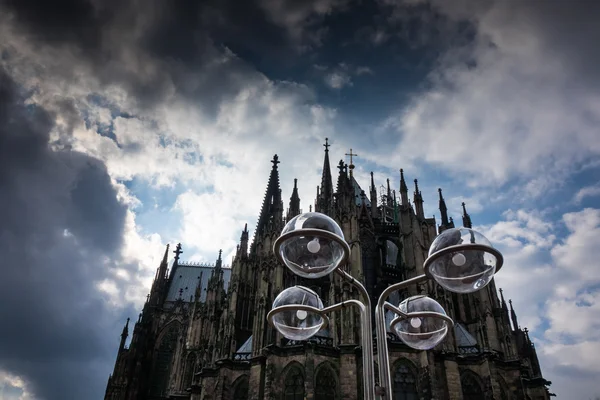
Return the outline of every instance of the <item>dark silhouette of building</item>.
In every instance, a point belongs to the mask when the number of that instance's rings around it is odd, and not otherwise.
[[[351,286],[334,274],[317,280],[304,280],[294,275],[274,258],[272,247],[286,221],[302,212],[296,179],[286,213],[281,195],[278,169],[279,159],[275,155],[252,243],[245,225],[231,268],[225,268],[220,254],[214,267],[180,262],[181,245],[177,245],[170,273],[168,267],[168,246],[141,314],[133,326],[132,342],[126,347],[129,322],[124,327],[113,373],[109,376],[105,400],[164,399],[328,399],[361,399],[363,387],[358,317],[354,310],[345,308],[332,317],[330,325],[308,341],[299,342],[286,339],[267,324],[266,316],[276,295],[289,286],[300,284],[313,288],[328,304],[359,296]],[[437,300],[456,323],[444,341],[432,351],[417,351],[406,346],[392,333],[388,334],[394,399],[527,399],[549,399],[548,382],[543,378],[535,349],[526,329],[520,329],[511,300],[508,307],[501,290],[499,297],[493,280],[484,290],[465,295],[445,291],[432,281],[396,295],[396,302],[408,296],[425,293]],[[313,210],[327,214],[338,221],[352,250],[347,271],[364,283],[373,300],[390,284],[422,273],[429,246],[438,233],[455,226],[439,189],[440,224],[424,215],[423,200],[416,178],[412,204],[402,170],[400,170],[399,197],[390,187],[390,181],[378,194],[372,172],[368,197],[353,176],[354,165],[339,161],[335,189],[329,161],[329,145],[326,141],[321,185],[317,189]],[[463,225],[471,228],[471,219],[463,203]]]

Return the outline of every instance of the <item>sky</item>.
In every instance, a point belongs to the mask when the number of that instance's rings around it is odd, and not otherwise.
[[[0,295],[0,398],[10,400],[101,399],[115,359],[124,320],[139,313],[167,243],[182,243],[185,261],[215,262],[220,248],[230,261],[245,223],[252,230],[256,223],[274,153],[279,155],[283,198],[288,200],[296,177],[304,212],[313,204],[320,178],[325,137],[329,138],[333,165],[353,149],[356,180],[367,189],[371,170],[379,188],[389,178],[393,189],[399,190],[399,168],[410,182],[418,177],[427,216],[438,215],[437,188],[442,187],[450,213],[458,223],[464,200],[475,228],[485,234],[505,255],[505,265],[496,278],[535,342],[545,378],[553,382],[551,390],[561,398],[588,399],[600,395],[600,265],[600,91],[599,2],[591,0],[371,0],[175,0],[166,2],[155,0],[0,0],[0,252],[3,256]]]

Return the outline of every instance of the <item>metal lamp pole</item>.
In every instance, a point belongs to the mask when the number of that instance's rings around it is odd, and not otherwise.
[[[429,256],[423,266],[425,274],[394,284],[386,288],[380,296],[375,307],[376,335],[378,354],[380,386],[376,389],[374,379],[374,358],[371,316],[371,302],[367,291],[362,283],[340,268],[347,264],[350,254],[350,247],[344,239],[341,228],[334,220],[324,214],[311,212],[296,216],[286,224],[281,235],[274,243],[274,253],[294,274],[307,278],[319,278],[334,272],[350,283],[361,295],[363,301],[351,299],[324,308],[317,294],[307,288],[296,286],[283,290],[273,302],[273,307],[267,316],[268,321],[284,336],[293,339],[307,340],[330,322],[327,314],[349,306],[358,307],[361,321],[361,337],[363,364],[364,400],[375,400],[377,394],[380,399],[391,400],[393,396],[389,360],[385,315],[388,310],[396,315],[391,325],[403,342],[411,347],[422,350],[431,349],[442,341],[453,324],[452,320],[435,300],[425,296],[414,296],[402,301],[398,307],[386,301],[392,293],[431,279],[447,290],[459,293],[470,293],[481,289],[487,285],[503,264],[502,254],[491,245],[484,236],[469,228],[452,228],[438,235],[430,247]]]

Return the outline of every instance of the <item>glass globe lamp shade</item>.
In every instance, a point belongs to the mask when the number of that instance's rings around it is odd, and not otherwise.
[[[302,286],[296,286],[285,289],[275,299],[273,303],[272,315],[270,319],[273,326],[285,337],[292,340],[306,340],[314,335],[323,327],[326,322],[324,317],[318,312],[323,308],[323,303],[317,294],[312,290]],[[304,308],[294,308],[293,305],[308,306]],[[290,306],[281,309],[282,306]]]
[[[433,348],[443,340],[448,332],[449,318],[440,304],[429,297],[420,295],[411,297],[404,300],[400,303],[399,308],[405,315],[398,316],[392,321],[391,326],[393,332],[407,345],[413,348],[421,350],[428,350]],[[424,316],[417,315],[424,312],[428,314]]]
[[[279,238],[274,243],[274,254],[294,273],[302,277],[315,279],[327,275],[346,262],[349,256],[350,249],[344,238],[341,228],[333,219],[322,213],[311,212],[301,214],[293,218],[285,225]]]
[[[470,293],[481,289],[486,286],[501,267],[503,262],[502,254],[492,246],[488,239],[480,233],[470,228],[461,227],[448,229],[439,234],[430,246],[428,259],[424,263],[425,273],[443,287],[448,290],[457,293]]]

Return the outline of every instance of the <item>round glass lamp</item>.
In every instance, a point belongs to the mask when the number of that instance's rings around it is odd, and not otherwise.
[[[311,212],[298,215],[289,221],[283,229],[281,234],[274,244],[274,253],[294,274],[307,278],[318,278],[327,275],[340,266],[345,264],[350,254],[350,249],[344,238],[341,228],[333,219],[322,213]]]
[[[493,247],[487,238],[478,232],[469,228],[461,227],[448,229],[439,234],[431,245],[428,257],[424,264],[425,274],[446,289],[456,293],[470,293],[481,289],[487,285],[503,264],[503,255]]]
[[[314,335],[323,327],[327,324],[327,317],[321,314],[320,310],[323,309],[323,304],[317,293],[303,286],[296,286],[285,289],[275,299],[273,303],[272,308],[267,317],[270,323],[285,337],[292,340],[306,340]]]
[[[452,321],[446,314],[442,306],[434,300],[426,296],[420,295],[407,298],[401,302],[398,309],[402,312],[391,323],[391,329],[405,344],[413,348],[421,350],[428,350],[433,348],[441,342],[445,337],[448,331],[449,326],[453,325]]]

